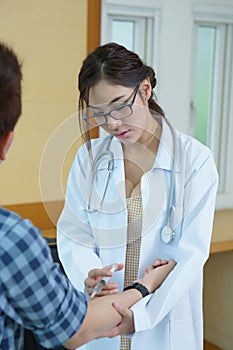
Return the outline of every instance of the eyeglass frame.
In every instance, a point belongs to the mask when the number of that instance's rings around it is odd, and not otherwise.
[[[87,117],[85,114],[84,119],[85,121],[88,125],[93,126],[101,126],[107,124],[108,120],[107,121],[107,116],[111,116],[114,120],[122,120],[126,118],[127,118],[133,114],[133,112],[132,108],[134,104],[139,88],[140,84],[135,87],[135,91],[131,102],[126,104],[121,105],[121,106],[106,113],[100,113],[94,117]],[[120,118],[116,118],[111,114],[112,112],[120,110],[128,106],[131,112],[130,114],[124,117]],[[97,125],[92,124],[87,120],[93,118],[97,118],[100,117],[104,117],[106,121],[100,124],[95,124]],[[88,110],[89,107],[88,106],[86,110]]]

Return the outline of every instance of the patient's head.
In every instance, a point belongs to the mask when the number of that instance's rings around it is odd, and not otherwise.
[[[8,47],[4,44],[0,42],[0,138],[8,132],[13,131],[16,123],[21,113],[21,82],[22,78],[21,65],[18,60],[18,59],[13,50]]]

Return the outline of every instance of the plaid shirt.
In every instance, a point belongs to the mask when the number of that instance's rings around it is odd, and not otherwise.
[[[0,208],[0,349],[9,350],[19,350],[23,349],[23,327],[32,330],[38,342],[45,347],[56,347],[66,342],[79,328],[85,316],[87,306],[85,298],[83,294],[75,290],[65,277],[61,272],[58,264],[53,263],[47,243],[41,235],[39,230],[35,228],[29,220],[24,220],[16,214]]]

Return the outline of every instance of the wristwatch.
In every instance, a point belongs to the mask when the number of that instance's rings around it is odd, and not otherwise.
[[[150,294],[148,290],[143,284],[136,282],[135,283],[126,287],[125,287],[123,291],[129,290],[132,289],[137,289],[142,295],[142,297],[144,297]]]

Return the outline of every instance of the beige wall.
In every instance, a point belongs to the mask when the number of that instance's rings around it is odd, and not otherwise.
[[[220,253],[211,254],[205,266],[204,303],[205,327],[205,339],[225,350],[233,350],[233,334],[232,330],[233,314],[233,305],[232,301],[233,295],[233,251]]]
[[[23,87],[23,113],[16,127],[15,139],[6,161],[1,165],[0,180],[0,204],[9,204],[33,202],[41,201],[39,181],[40,163],[44,148],[54,131],[63,121],[76,112],[77,102],[77,90],[76,85],[77,73],[86,54],[87,30],[87,0],[44,0],[38,1],[32,0],[9,0],[0,2],[0,40],[13,47],[24,62],[23,67],[24,78]],[[50,180],[59,170],[59,177],[61,169],[57,169],[57,164],[64,160],[66,168],[63,172],[63,183],[65,183],[69,166],[72,160],[73,155],[63,159],[58,162],[56,158],[61,158],[60,152],[64,152],[63,141],[67,144],[69,137],[69,131],[66,127],[64,133],[60,132],[60,141],[49,156],[49,165],[44,168]],[[61,193],[55,189],[49,196],[49,200],[61,199]],[[78,125],[73,120],[72,125],[73,134],[71,138],[74,143],[74,136],[78,134]],[[77,148],[77,141],[72,148]]]

